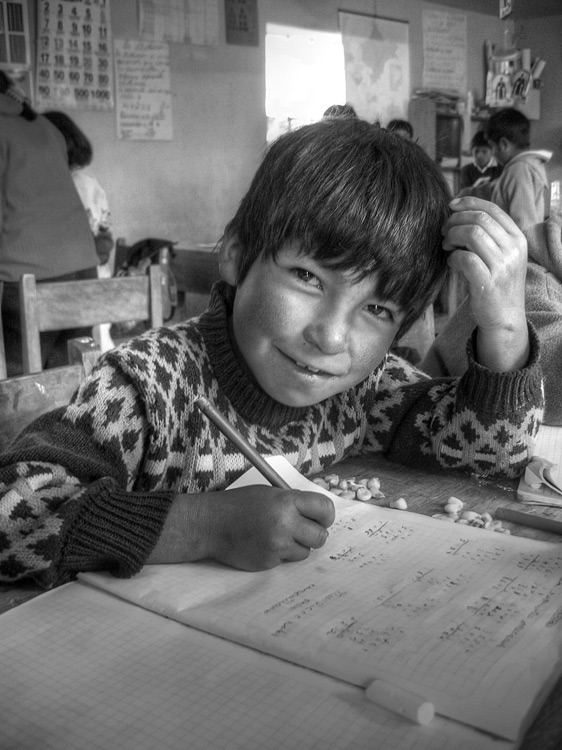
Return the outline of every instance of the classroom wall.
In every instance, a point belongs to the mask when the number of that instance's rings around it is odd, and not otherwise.
[[[171,44],[170,50],[174,139],[170,141],[123,141],[117,139],[114,112],[68,111],[92,140],[95,152],[92,170],[106,189],[112,211],[114,235],[130,242],[149,236],[177,240],[182,247],[214,243],[233,214],[259,162],[266,140],[264,35],[266,22],[307,27],[318,30],[337,31],[339,0],[258,0],[260,43],[258,47],[227,45],[225,41],[223,3],[218,1],[221,16],[220,43],[216,48]],[[347,0],[344,10],[409,21],[411,84],[413,90],[422,86],[422,12],[424,8],[448,10],[441,5],[414,0]],[[557,56],[560,68],[560,20],[557,26],[549,19],[542,24],[529,24],[530,46],[549,61],[545,73],[544,110],[553,119],[541,124],[545,148],[554,140],[560,141],[560,118],[554,123],[554,110],[558,111],[557,95],[551,94],[555,105],[547,105],[556,68],[552,57]],[[468,85],[478,98],[484,94],[484,39],[502,43],[502,24],[493,16],[467,12],[468,59],[467,64]],[[111,0],[113,38],[138,38],[138,13],[136,0]],[[31,4],[34,15],[37,2],[33,0]],[[562,72],[558,69],[557,81],[561,80]]]

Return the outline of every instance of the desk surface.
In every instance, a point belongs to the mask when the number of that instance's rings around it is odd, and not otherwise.
[[[386,505],[400,497],[404,497],[410,511],[431,515],[441,512],[447,499],[453,495],[462,500],[466,509],[493,513],[500,506],[522,507],[516,499],[517,481],[494,481],[466,474],[442,472],[429,473],[393,464],[377,456],[375,460],[362,458],[349,459],[333,469],[343,478],[355,477],[359,480],[375,476],[379,477],[382,491],[386,496],[376,504]],[[533,725],[527,733],[520,750],[560,750],[562,741],[562,678],[555,687]],[[0,612],[7,611],[42,592],[35,584],[0,586]],[[561,537],[542,531],[504,522],[504,527],[509,528],[513,534],[562,543]],[[562,510],[542,508],[541,513],[562,520]],[[486,534],[496,532],[482,530]]]

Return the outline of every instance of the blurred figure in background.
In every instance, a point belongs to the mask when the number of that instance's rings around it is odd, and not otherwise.
[[[59,131],[45,118],[32,109],[24,94],[4,72],[0,70],[0,169],[2,184],[2,198],[0,220],[0,278],[4,283],[2,313],[8,376],[22,374],[21,330],[19,304],[19,279],[23,273],[33,273],[39,281],[58,281],[97,277],[98,257],[86,214],[68,168],[65,142]],[[90,334],[90,329],[74,329],[58,332],[47,332],[40,334],[44,368],[68,363],[66,343],[69,338]]]
[[[111,254],[114,244],[110,223],[110,212],[106,193],[95,176],[86,168],[91,164],[93,157],[93,148],[87,136],[69,116],[59,111],[49,111],[42,114],[63,134],[66,143],[69,169],[87,215],[99,258],[98,277],[111,277],[113,272]],[[114,346],[110,334],[110,324],[105,324],[93,328],[93,335],[102,351],[106,351]]]
[[[344,104],[335,104],[328,107],[323,114],[322,119],[340,118],[349,119],[359,119],[354,108],[350,103],[346,103]]]
[[[392,119],[387,125],[386,129],[399,135],[404,138],[409,139],[413,139],[414,133],[411,123],[406,120],[398,119]]]

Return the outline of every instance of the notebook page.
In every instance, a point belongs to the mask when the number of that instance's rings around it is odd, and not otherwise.
[[[218,747],[233,750],[276,750],[297,747],[301,750],[361,750],[372,746],[373,736],[381,742],[376,746],[401,750],[511,750],[511,743],[497,741],[456,723],[436,718],[430,727],[418,727],[366,701],[361,690],[181,625],[84,585],[73,582],[1,615],[0,671],[10,678],[0,681],[0,747],[15,750],[108,750],[210,750]]]
[[[146,567],[131,580],[118,580],[103,574],[85,574],[82,578],[146,607],[193,626],[362,686],[377,678],[416,692],[434,703],[437,712],[510,739],[517,739],[525,717],[538,708],[536,697],[559,676],[562,630],[558,623],[562,613],[557,592],[562,561],[562,545],[503,535],[421,516],[337,498],[337,518],[324,549],[314,551],[308,560],[252,574],[209,563]],[[275,466],[292,485],[290,470]]]

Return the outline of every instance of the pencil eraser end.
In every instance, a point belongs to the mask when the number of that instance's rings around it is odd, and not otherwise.
[[[412,721],[421,725],[427,725],[433,720],[435,713],[434,705],[429,701],[410,691],[389,684],[382,680],[374,680],[366,689],[366,697],[373,702],[409,719]]]

